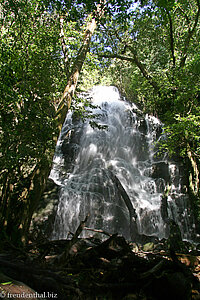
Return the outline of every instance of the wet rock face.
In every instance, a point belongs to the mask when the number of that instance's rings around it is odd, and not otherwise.
[[[46,237],[50,237],[53,229],[53,226],[57,209],[57,207],[59,199],[59,186],[52,181],[54,180],[48,179],[47,185],[45,190],[40,200],[39,205],[36,211],[33,216],[30,229],[31,235],[35,238]]]
[[[138,129],[141,133],[146,134],[148,129],[147,126],[146,122],[143,116],[139,118],[138,125]]]
[[[152,178],[162,178],[167,182],[169,182],[170,178],[169,169],[169,164],[165,162],[161,162],[163,161],[155,163],[152,166],[151,174]]]
[[[74,124],[73,124],[71,128],[64,137],[62,142],[61,149],[64,160],[65,171],[66,170],[72,172],[74,161],[77,156],[80,147],[79,145],[83,129],[78,121],[76,120]]]
[[[71,165],[75,159],[77,155],[78,149],[78,145],[74,143],[72,143],[64,142],[62,146],[62,151],[64,155],[65,159],[64,161],[66,169],[69,170],[70,170]]]
[[[191,228],[187,207],[188,195],[181,190],[182,180],[179,165],[169,160],[166,153],[160,153],[157,144],[164,138],[162,124],[158,119],[139,110],[135,105],[121,100],[119,93],[114,87],[96,88],[92,92],[93,104],[98,105],[93,111],[94,115],[99,117],[94,120],[99,124],[107,126],[107,130],[100,130],[91,126],[89,122],[82,122],[73,117],[73,113],[69,112],[64,125],[57,145],[51,177],[60,187],[59,193],[60,199],[54,226],[55,239],[60,238],[65,238],[68,232],[74,232],[87,213],[90,217],[88,227],[122,234],[128,239],[132,238],[129,230],[132,223],[132,213],[134,209],[137,216],[135,220],[138,233],[145,236],[156,236],[160,238],[167,238],[169,234],[169,227],[166,222],[167,218],[177,220],[185,239],[189,236],[188,228]],[[120,197],[119,187],[111,177],[109,170],[116,176],[125,190],[128,197]],[[125,204],[125,200],[132,204],[133,209]]]

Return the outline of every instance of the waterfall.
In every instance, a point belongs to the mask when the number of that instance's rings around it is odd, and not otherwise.
[[[52,170],[50,176],[60,187],[59,201],[53,234],[54,239],[66,238],[69,232],[74,232],[85,216],[89,215],[87,226],[96,229],[100,229],[112,233],[117,232],[128,239],[135,239],[139,233],[160,238],[166,238],[169,234],[169,219],[173,219],[180,227],[184,239],[190,239],[190,221],[188,208],[188,197],[184,190],[184,180],[181,174],[181,168],[174,162],[168,160],[166,155],[159,153],[156,144],[162,137],[162,124],[158,119],[149,115],[143,115],[136,105],[128,102],[119,95],[118,88],[97,86],[90,91],[89,96],[96,107],[92,110],[99,124],[108,127],[102,131],[90,125],[89,121],[85,122],[78,120],[69,111],[58,142]],[[89,236],[92,232],[84,231],[82,236]],[[164,196],[164,192],[169,186],[169,193]]]

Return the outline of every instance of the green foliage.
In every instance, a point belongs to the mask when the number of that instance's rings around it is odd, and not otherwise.
[[[0,284],[4,286],[5,285],[11,285],[12,283],[12,281],[8,281],[10,282],[3,282]]]
[[[181,145],[180,156],[185,155],[187,142],[192,143],[192,147],[198,147],[194,149],[195,156],[198,154],[199,134],[197,122],[199,116],[200,64],[200,51],[199,37],[200,31],[198,10],[200,9],[197,1],[168,1],[156,0],[143,2],[143,5],[139,5],[134,9],[130,9],[127,18],[121,11],[122,18],[120,23],[116,14],[112,19],[104,19],[102,42],[102,47],[98,46],[98,53],[111,54],[111,63],[109,67],[110,75],[114,80],[115,84],[126,93],[127,97],[138,103],[143,109],[156,115],[165,123],[168,136],[170,142],[165,145],[170,152],[176,152],[178,147],[177,145]],[[112,57],[116,56],[125,57],[122,61]],[[125,59],[127,57],[132,58],[132,63]],[[185,135],[185,131],[191,132],[191,134]],[[104,60],[108,61],[108,57]]]
[[[12,232],[7,232],[10,238],[14,240],[18,239],[19,226],[21,222],[19,215],[23,213],[23,207],[25,204],[26,191],[30,188],[31,177],[37,165],[43,157],[46,150],[53,151],[54,147],[53,138],[56,129],[54,121],[54,103],[55,95],[65,87],[61,79],[65,73],[62,66],[59,34],[60,30],[59,20],[54,12],[49,13],[41,1],[23,1],[17,2],[5,0],[1,2],[0,10],[1,20],[0,70],[0,142],[0,157],[1,155],[0,167],[2,171],[0,177],[0,192],[1,196],[0,207],[1,228],[5,220],[5,224],[12,223]]]
[[[76,58],[84,38],[83,33],[87,25],[86,17],[92,10],[96,10],[96,4],[89,1],[68,1],[46,0],[21,1],[3,0],[0,5],[1,29],[0,62],[0,88],[1,92],[0,99],[0,155],[1,159],[0,166],[2,171],[0,177],[0,227],[4,227],[5,235],[15,242],[19,241],[20,234],[24,229],[24,224],[28,224],[29,220],[39,196],[38,189],[42,190],[43,178],[39,176],[48,170],[52,157],[51,153],[55,150],[54,139],[57,135],[55,116],[56,107],[67,82],[67,77]],[[82,116],[81,107],[75,112]],[[60,19],[64,20],[63,26]]]
[[[165,126],[165,133],[168,139],[162,139],[161,149],[167,151],[171,156],[182,157],[187,164],[188,170],[188,188],[191,193],[191,198],[195,199],[195,208],[200,217],[200,211],[198,198],[200,194],[199,185],[200,161],[200,125],[199,121],[200,117],[200,38],[200,3],[196,0],[185,0],[171,1],[156,0],[152,1],[140,1],[137,6],[130,8],[125,14],[122,10],[119,15],[117,13],[110,17],[105,16],[103,20],[101,33],[97,39],[97,48],[96,52],[102,59],[108,67],[107,72],[114,82],[127,97],[128,99],[137,103],[143,110],[153,114],[161,119]],[[98,45],[99,40],[102,44]]]
[[[94,113],[94,109],[99,109],[101,108],[97,105],[92,104],[91,100],[86,97],[74,97],[74,98],[71,105],[71,109],[73,112],[73,118],[78,120],[79,121],[85,122],[89,120],[89,123],[92,128],[96,128],[100,130],[107,129],[107,125],[103,125],[98,123],[98,118],[99,120],[101,116],[102,115],[98,113]]]
[[[185,117],[181,117],[179,113],[178,115],[175,116],[174,121],[172,124],[165,126],[165,134],[166,132],[168,138],[165,141],[161,146],[166,148],[171,155],[176,155],[178,150],[179,155],[186,158],[187,154],[188,144],[190,145],[190,149],[192,149],[193,155],[198,158],[200,158],[200,136],[199,132],[200,124],[200,114],[196,115],[189,114]]]
[[[54,74],[58,68],[58,61],[59,49],[57,45],[56,27],[58,31],[58,24],[54,17],[45,12],[44,8],[36,1],[29,2],[25,6],[25,2],[17,3],[4,1],[1,8],[2,22],[2,39],[0,55],[1,83],[1,100],[0,104],[1,115],[0,124],[2,165],[1,169],[7,168],[7,170],[18,169],[26,162],[39,158],[47,143],[51,143],[48,138],[54,130],[52,109],[52,95],[55,89],[56,81],[59,83]]]

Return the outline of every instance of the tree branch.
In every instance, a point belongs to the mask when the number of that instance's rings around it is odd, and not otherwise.
[[[84,230],[91,231],[98,233],[101,233],[110,237],[113,236],[111,234],[103,230],[90,228],[86,227],[84,227]]]
[[[176,61],[174,53],[174,44],[173,29],[173,25],[171,16],[168,10],[166,8],[166,12],[167,14],[169,19],[170,33],[170,46],[172,57],[173,63],[173,67],[175,67]]]
[[[187,22],[189,29],[190,27],[190,22],[188,17],[184,10],[180,7],[178,7],[178,11],[179,9],[180,11],[184,16]]]
[[[124,50],[123,54],[125,53],[126,49],[130,49],[131,53],[133,56],[133,57],[121,55],[122,54],[98,54],[99,57],[112,58],[117,58],[121,60],[129,61],[135,64],[140,70],[143,75],[153,87],[158,94],[160,94],[159,90],[160,90],[159,86],[158,86],[156,81],[149,75],[146,69],[144,64],[142,64],[138,58],[137,54],[134,48],[135,47],[133,47],[126,42],[128,41],[122,40],[122,39],[118,33],[118,32],[115,27],[114,29],[114,33],[118,39],[123,45],[124,43]],[[110,37],[112,38],[113,35],[109,32]]]
[[[148,81],[158,94],[159,92],[159,87],[155,81],[148,73],[145,68],[144,64],[141,63],[136,54],[135,52],[134,54],[132,50],[133,57],[127,56],[116,54],[98,54],[99,57],[110,58],[119,58],[117,59],[128,61],[134,63],[140,70],[143,75]]]
[[[80,223],[75,233],[72,238],[67,244],[65,249],[59,256],[55,258],[55,262],[56,260],[58,264],[61,264],[66,263],[69,253],[69,252],[72,247],[78,240],[79,235],[80,235],[84,228],[88,218],[88,216],[86,216],[84,220],[80,222]]]
[[[187,38],[186,38],[183,51],[182,53],[182,57],[180,62],[180,66],[181,68],[184,67],[187,57],[187,53],[190,43],[191,40],[197,26],[199,20],[200,12],[200,4],[199,0],[197,0],[197,4],[198,8],[196,15],[194,24],[192,29],[191,30],[189,26],[188,33]]]

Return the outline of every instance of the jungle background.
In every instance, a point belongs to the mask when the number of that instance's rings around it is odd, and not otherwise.
[[[168,139],[161,147],[171,155],[177,154],[187,166],[188,187],[197,225],[200,217],[199,201],[199,160],[200,154],[199,135],[200,113],[199,115],[200,91],[199,21],[200,7],[199,0],[164,1],[160,0],[152,1],[51,1],[29,0],[13,1],[1,1],[0,7],[1,21],[1,50],[0,54],[1,74],[1,113],[0,124],[1,146],[1,176],[0,191],[1,195],[0,216],[1,237],[16,242],[26,241],[32,215],[40,198],[50,171],[55,145],[69,106],[84,118],[84,110],[79,107],[75,91],[85,91],[97,84],[116,85],[129,101],[134,101],[142,110],[158,117],[164,124]]]
[[[93,299],[94,288],[101,295],[99,299],[160,299],[191,299],[191,280],[195,281],[192,274],[182,266],[175,255],[173,247],[169,247],[171,263],[157,256],[147,262],[147,256],[136,258],[126,241],[112,234],[105,243],[99,244],[93,241],[92,251],[83,253],[82,258],[69,261],[69,251],[76,242],[86,220],[82,222],[69,243],[58,242],[62,254],[52,261],[57,266],[68,265],[68,269],[60,271],[44,270],[44,258],[50,248],[56,245],[46,243],[30,250],[29,229],[33,214],[36,210],[47,181],[51,168],[57,140],[67,113],[70,108],[83,120],[88,118],[87,111],[83,108],[89,104],[77,95],[96,85],[115,85],[128,101],[136,103],[142,111],[156,116],[163,122],[167,139],[159,146],[171,156],[175,156],[185,164],[187,187],[196,225],[196,232],[200,234],[200,192],[199,188],[200,152],[200,0],[142,0],[138,1],[122,0],[99,0],[95,1],[63,0],[0,0],[0,11],[1,41],[0,48],[0,185],[0,248],[9,252],[0,255],[1,273],[1,292],[12,282],[12,286],[20,286],[4,275],[20,279],[39,291],[52,289],[62,299]],[[9,263],[11,248],[20,261],[23,256],[24,265],[16,265],[16,261]],[[40,263],[40,269],[36,271],[32,266],[25,266],[29,261]],[[138,292],[131,298],[122,298],[133,289]],[[193,294],[193,299],[199,299],[197,291]],[[82,290],[91,297],[84,298]]]

